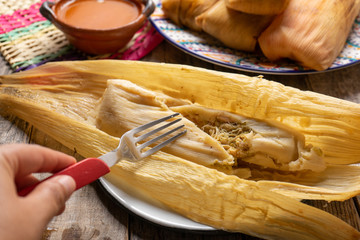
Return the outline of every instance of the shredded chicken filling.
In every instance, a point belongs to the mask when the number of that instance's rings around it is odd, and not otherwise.
[[[226,151],[237,159],[240,159],[249,156],[249,151],[252,144],[246,140],[248,139],[243,135],[252,131],[252,129],[247,126],[246,127],[246,123],[225,123],[217,121],[213,123],[206,124],[200,128],[215,139],[220,142]]]

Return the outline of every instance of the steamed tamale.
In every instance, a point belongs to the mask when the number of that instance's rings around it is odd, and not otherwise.
[[[221,167],[233,167],[235,171],[237,167],[244,163],[254,164],[261,167],[285,171],[294,171],[309,170],[318,172],[325,170],[325,164],[322,158],[321,150],[311,146],[305,146],[303,134],[287,129],[279,124],[275,126],[259,120],[247,118],[227,112],[214,110],[192,104],[185,101],[177,101],[140,87],[128,81],[122,80],[110,80],[103,96],[97,114],[97,128],[118,137],[145,122],[149,122],[176,112],[181,113],[185,118],[182,122],[188,131],[186,135],[163,149],[164,152],[210,167],[218,167],[221,171]]]
[[[269,15],[254,15],[241,12],[226,7],[225,0],[219,0],[215,5],[197,17],[196,22],[201,28],[205,32],[218,39],[226,45],[235,49],[247,51],[251,52],[255,51],[258,37],[265,28],[271,23],[273,16]]]
[[[173,114],[174,112],[170,110],[168,105],[177,104],[183,105],[188,101],[178,101],[169,97],[146,90],[135,85],[130,82],[122,80],[112,80],[108,82],[108,86],[101,99],[101,103],[98,107],[98,111],[95,115],[97,120],[96,125],[99,129],[109,133],[114,136],[121,137],[125,132],[145,123]],[[187,130],[187,134],[174,143],[172,143],[163,148],[166,152],[179,156],[185,159],[192,160],[200,164],[207,166],[212,166],[216,163],[222,165],[234,165],[234,158],[225,151],[217,142],[217,141],[196,127],[193,122],[185,120],[181,120]]]
[[[151,90],[160,91],[169,96],[192,102],[209,108],[231,112],[252,118],[263,119],[269,122],[279,122],[304,134],[306,143],[320,147],[324,153],[324,160],[329,164],[340,164],[345,165],[359,162],[360,150],[360,109],[359,104],[312,92],[303,91],[257,77],[248,77],[243,75],[219,72],[179,65],[121,61],[88,61],[84,62],[68,62],[44,65],[31,71],[21,72],[8,76],[0,77],[2,92],[9,91],[9,95],[17,95],[20,87],[29,92],[28,85],[32,86],[40,91],[46,89],[63,92],[64,96],[78,94],[90,98],[100,98],[106,87],[106,81],[111,78],[124,79]],[[81,114],[85,111],[90,111],[91,104],[74,108],[70,113]],[[38,103],[34,95],[27,97],[32,101]],[[12,83],[17,88],[10,91],[11,85]],[[65,103],[59,102],[60,107]],[[52,107],[56,109],[64,111],[60,108]],[[6,97],[3,93],[0,97]],[[3,105],[7,102],[2,101]]]
[[[225,0],[226,2],[226,6],[232,9],[243,12],[251,14],[264,15],[275,15],[280,13],[284,11],[288,4],[289,0]]]
[[[187,100],[174,99],[170,97],[156,92],[152,92],[124,80],[110,80],[101,100],[97,114],[97,127],[111,135],[120,137],[123,133],[141,124],[172,113],[172,111],[178,112],[192,122],[185,121],[189,135],[166,148],[163,151],[217,170],[244,178],[256,180],[261,182],[260,186],[298,198],[303,198],[337,200],[343,200],[359,191],[357,186],[360,182],[360,177],[345,178],[340,183],[338,180],[351,173],[355,174],[360,171],[359,167],[353,167],[340,172],[334,171],[333,166],[326,170],[321,157],[321,150],[311,146],[304,146],[303,136],[290,128],[286,128],[281,124],[271,124],[253,119],[247,118],[224,111],[214,110],[192,104]],[[220,147],[206,136],[202,136],[202,140],[192,134],[202,135],[197,128],[201,129],[216,139],[223,147],[222,151],[219,151]],[[323,172],[315,174],[303,170]],[[214,156],[213,148],[220,152]],[[222,153],[225,148],[229,155]],[[357,184],[350,184],[353,180]],[[328,176],[333,175],[334,180]],[[333,185],[336,190],[332,190]],[[217,157],[221,156],[222,160]]]
[[[344,1],[330,0],[310,0],[306,1],[300,0],[291,0],[283,13],[277,16],[268,28],[259,36],[259,42],[261,49],[267,58],[274,61],[283,58],[289,58],[299,62],[306,67],[317,70],[324,70],[330,67],[343,48],[354,21],[359,12],[360,6],[360,0],[348,0]]]
[[[190,28],[194,30],[200,31],[201,27],[196,24],[195,19],[198,16],[214,5],[218,0],[162,0],[162,9],[167,17],[168,17],[177,24],[181,26],[185,26]]]
[[[255,77],[251,78],[242,75],[225,73],[185,66],[142,62],[108,60],[104,61],[65,62],[48,64],[28,71],[0,77],[0,112],[14,114],[28,121],[57,140],[85,157],[95,157],[116,147],[122,129],[106,127],[109,122],[108,114],[114,113],[112,103],[121,104],[114,99],[125,96],[133,107],[128,120],[142,118],[141,111],[135,110],[147,108],[158,111],[181,111],[191,122],[196,120],[190,113],[199,113],[199,109],[205,110],[212,117],[221,112],[217,120],[234,115],[265,122],[271,127],[285,126],[285,130],[300,131],[305,137],[305,145],[321,146],[327,168],[321,172],[303,171],[290,172],[279,169],[264,168],[249,162],[246,166],[252,175],[247,180],[184,158],[171,153],[160,152],[142,161],[135,163],[121,161],[108,177],[121,182],[161,202],[176,211],[190,218],[215,227],[249,234],[269,239],[359,239],[359,233],[347,224],[324,212],[315,209],[293,199],[307,198],[333,200],[344,200],[359,193],[360,179],[360,167],[349,165],[359,161],[360,141],[360,105],[310,92],[306,92],[284,86],[278,83]],[[197,119],[198,128],[210,133],[213,125],[202,124],[201,119]],[[119,92],[120,83],[128,83]],[[252,121],[247,120],[256,131]],[[80,98],[87,99],[85,105]],[[107,80],[112,78],[125,80]],[[218,126],[222,128],[223,121]]]

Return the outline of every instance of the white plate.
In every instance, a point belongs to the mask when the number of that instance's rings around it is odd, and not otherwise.
[[[139,216],[145,219],[162,226],[179,229],[195,231],[212,231],[217,230],[206,225],[200,224],[171,211],[151,203],[139,197],[122,187],[117,184],[110,182],[112,181],[103,177],[99,179],[101,184],[106,190],[111,195],[121,204],[129,210]]]
[[[232,49],[225,46],[222,43],[205,33],[193,31],[189,29],[177,26],[166,17],[161,9],[161,4],[160,0],[154,0],[157,6],[155,11],[150,18],[152,24],[163,37],[175,46],[187,53],[200,59],[225,67],[251,72],[267,74],[304,74],[317,73],[322,72],[306,69],[292,60],[285,60],[281,62],[275,63],[270,62],[265,56],[259,53],[248,53]],[[324,71],[330,71],[350,66],[360,61],[360,14],[355,21],[351,32],[348,38],[345,46],[342,52],[329,69]]]

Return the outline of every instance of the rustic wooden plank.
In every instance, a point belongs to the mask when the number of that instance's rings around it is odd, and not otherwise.
[[[359,85],[360,77],[360,64],[356,64],[356,65],[336,71],[311,75],[309,76],[309,80],[310,84],[309,88],[313,91],[339,98],[355,102],[360,103],[360,83]]]
[[[0,55],[0,75],[3,75],[10,74],[12,71],[9,65],[3,58],[1,54]]]
[[[356,208],[357,215],[360,216],[360,196],[358,195],[359,196],[355,196],[353,199],[355,208]]]
[[[331,202],[315,200],[308,200],[304,201],[305,203],[325,211],[330,213],[346,222],[350,225],[359,230],[360,230],[360,218],[357,212],[356,205],[353,199],[352,199],[347,200],[342,202],[336,201]]]
[[[168,240],[166,239],[177,240],[187,239],[198,240],[218,240],[222,239],[233,240],[254,240],[259,239],[254,237],[248,236],[238,233],[233,233],[217,230],[204,232],[200,231],[192,231],[180,229],[174,229],[161,226],[151,223],[132,214],[130,214],[130,237],[132,240],[151,239],[161,239]]]
[[[10,116],[6,117],[0,116],[0,144],[13,143],[25,143],[29,142],[29,138],[27,134],[27,132],[31,131],[31,129],[30,125],[26,122],[20,119]]]
[[[116,239],[128,239],[127,222],[128,222],[127,217],[128,215],[124,209],[113,204],[113,200],[105,196],[103,191],[99,188],[98,183],[94,183],[75,192],[67,203],[65,211],[60,215],[54,218],[49,224],[44,234],[44,239]]]

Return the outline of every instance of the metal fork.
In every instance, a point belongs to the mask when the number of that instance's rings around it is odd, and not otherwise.
[[[175,120],[157,128],[137,137],[135,135],[156,125],[166,121],[179,115],[179,112],[171,115],[151,122],[130,130],[124,134],[120,139],[118,147],[112,151],[105,154],[97,158],[88,158],[80,161],[68,167],[37,183],[18,192],[19,196],[25,196],[33,190],[37,185],[46,180],[55,176],[62,175],[69,175],[76,181],[76,190],[94,181],[104,175],[110,172],[110,168],[114,165],[121,159],[127,159],[133,161],[148,157],[186,133],[186,129],[176,135],[171,137],[151,148],[146,149],[151,145],[177,131],[185,126],[181,125],[170,130],[154,138],[143,143],[139,143],[154,135],[162,130],[167,129],[181,120],[181,117]]]
[[[186,133],[186,129],[176,135],[171,137],[151,148],[143,151],[145,148],[179,130],[185,126],[183,125],[178,126],[154,138],[143,143],[139,144],[140,142],[161,131],[168,128],[173,125],[181,121],[181,117],[175,120],[157,128],[137,137],[135,135],[143,131],[177,116],[180,114],[176,113],[171,115],[148,123],[128,131],[121,137],[118,147],[114,150],[100,157],[99,158],[108,163],[109,168],[110,167],[117,163],[115,162],[113,157],[108,157],[107,154],[112,155],[112,152],[117,152],[119,158],[135,161],[148,157]]]

